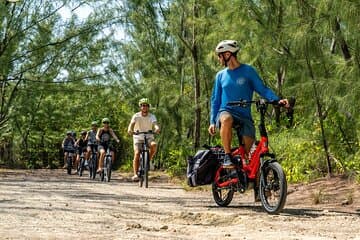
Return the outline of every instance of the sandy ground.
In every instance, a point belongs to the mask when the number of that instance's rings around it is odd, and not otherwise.
[[[270,215],[264,212],[259,203],[253,203],[253,191],[242,194],[236,193],[230,206],[225,208],[217,207],[208,188],[185,191],[182,185],[173,183],[162,173],[153,173],[148,189],[139,188],[136,183],[130,182],[128,174],[114,173],[113,180],[107,183],[89,180],[86,173],[81,178],[76,175],[67,176],[64,170],[16,170],[0,169],[0,239],[134,239],[292,239],[360,239],[360,187],[342,178],[325,179],[309,184],[290,185],[287,203],[282,213],[278,215]]]

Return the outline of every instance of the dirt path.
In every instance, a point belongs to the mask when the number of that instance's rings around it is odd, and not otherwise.
[[[148,189],[140,189],[123,174],[115,173],[112,182],[104,183],[89,180],[87,176],[81,178],[75,175],[67,176],[63,170],[40,170],[32,171],[0,169],[0,239],[69,239],[75,237],[79,239],[127,239],[273,239],[360,239],[360,212],[359,187],[341,179],[336,179],[329,181],[322,180],[308,185],[290,185],[288,200],[284,210],[280,215],[269,215],[264,212],[259,204],[253,202],[253,196],[251,191],[244,195],[236,194],[229,208],[221,208],[216,206],[209,191],[184,191],[181,186],[168,183],[166,176],[154,175]],[[323,204],[313,205],[313,200],[318,197]]]

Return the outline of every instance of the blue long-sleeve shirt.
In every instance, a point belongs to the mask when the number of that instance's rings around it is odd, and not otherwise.
[[[227,102],[243,100],[252,101],[254,91],[258,93],[258,94],[269,101],[278,101],[279,97],[270,89],[266,87],[254,68],[252,66],[245,64],[241,64],[238,68],[231,70],[226,68],[218,72],[216,76],[211,99],[211,103],[210,124],[215,124],[217,116],[220,111],[226,110],[235,115],[246,117],[252,120],[250,106],[246,107],[227,106]]]

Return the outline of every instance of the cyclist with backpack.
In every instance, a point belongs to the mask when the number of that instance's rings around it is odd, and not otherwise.
[[[64,164],[63,169],[66,169],[67,167],[67,159],[70,153],[75,153],[75,141],[73,137],[73,132],[71,131],[67,131],[66,136],[63,140],[62,142],[62,146],[64,153]],[[74,162],[74,158],[73,156],[73,160]]]
[[[110,128],[110,121],[107,117],[102,119],[103,127],[97,130],[96,139],[99,143],[98,148],[98,152],[100,153],[99,164],[97,171],[97,173],[98,173],[102,172],[102,168],[104,163],[104,159],[107,149],[110,148],[112,159],[113,164],[115,160],[114,152],[114,148],[110,145],[111,136],[115,139],[118,144],[120,141],[114,132],[112,128]]]
[[[139,179],[137,172],[139,168],[139,161],[140,155],[142,148],[142,144],[145,138],[141,135],[136,135],[132,133],[137,132],[145,132],[154,130],[155,134],[160,132],[160,128],[157,122],[155,115],[149,112],[150,104],[148,98],[141,98],[139,102],[140,111],[134,114],[131,119],[130,123],[128,127],[128,134],[133,136],[134,150],[133,167],[134,175],[132,178],[133,181],[138,181]],[[150,153],[150,160],[152,160],[156,152],[157,146],[153,134],[148,134]]]
[[[227,106],[227,102],[234,101],[244,100],[248,101],[252,100],[254,91],[269,101],[277,101],[288,106],[288,99],[280,99],[270,88],[266,87],[256,71],[252,66],[239,62],[237,55],[240,49],[238,43],[233,40],[224,40],[217,45],[215,51],[219,61],[225,68],[216,74],[211,100],[211,104],[210,125],[208,130],[211,135],[215,135],[217,126],[220,130],[220,134],[223,146],[226,154],[223,165],[224,168],[233,168],[231,153],[232,129],[234,124],[241,125],[240,135],[244,138],[242,140],[245,146],[245,150],[248,155],[255,140],[255,128],[251,114],[251,110],[250,106],[246,107]]]

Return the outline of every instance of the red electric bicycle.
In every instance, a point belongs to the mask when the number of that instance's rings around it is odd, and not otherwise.
[[[278,105],[278,102],[269,102],[262,99],[255,101],[237,101],[228,103],[230,106],[248,107],[252,104],[256,104],[257,111],[260,113],[260,121],[259,128],[261,139],[256,142],[249,160],[245,156],[245,150],[242,144],[238,147],[232,149],[232,155],[234,164],[234,168],[224,168],[219,164],[216,170],[214,180],[212,186],[213,197],[218,206],[228,206],[232,200],[234,192],[244,193],[248,189],[253,186],[255,193],[260,199],[263,207],[265,211],[271,214],[277,214],[282,210],[285,204],[287,195],[287,184],[286,177],[282,168],[276,159],[275,155],[269,152],[267,132],[265,126],[265,115],[268,104]],[[210,150],[216,154],[220,163],[225,156],[223,148],[215,147]],[[290,101],[290,108],[291,110],[296,100]],[[234,126],[238,133],[241,126]],[[237,135],[241,144],[241,136]]]

